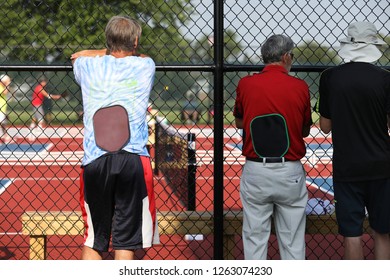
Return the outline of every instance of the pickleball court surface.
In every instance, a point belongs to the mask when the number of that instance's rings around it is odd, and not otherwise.
[[[15,127],[10,129],[10,134],[14,136],[15,143],[0,144],[1,171],[0,176],[0,259],[29,259],[29,239],[21,234],[22,225],[19,217],[26,211],[79,211],[79,174],[82,155],[82,127],[47,127],[42,134],[33,141],[26,139],[30,131],[24,127]],[[196,177],[196,211],[213,210],[214,167],[213,162],[214,153],[213,148],[214,135],[212,127],[204,126],[175,126],[183,133],[195,133],[197,166]],[[312,135],[320,135],[314,138],[306,138],[308,151],[304,160],[307,177],[307,184],[310,198],[318,198],[331,201],[333,197],[330,159],[332,152],[329,140],[319,133],[317,128],[313,128]],[[213,236],[203,236],[201,240],[189,240],[181,236],[161,236],[161,244],[143,252],[137,252],[138,258],[147,259],[212,259]],[[239,183],[242,165],[245,161],[241,154],[241,146],[240,137],[235,128],[226,126],[224,138],[224,210],[240,210]],[[340,237],[333,235],[312,235],[307,237],[308,259],[316,259],[319,254],[322,259],[337,258],[343,254]],[[48,236],[48,259],[79,259],[83,237],[79,236]],[[179,211],[186,209],[166,182],[162,174],[157,174],[155,178],[156,203],[159,211],[175,210]],[[237,259],[243,259],[241,238],[237,235],[235,255]],[[278,259],[275,236],[271,236],[270,251]],[[371,242],[367,236],[367,242]]]

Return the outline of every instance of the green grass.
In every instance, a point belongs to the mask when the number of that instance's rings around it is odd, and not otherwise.
[[[68,110],[66,111],[53,110],[52,113],[53,118],[51,122],[51,124],[63,125],[67,125],[82,124],[81,120],[79,120],[77,112]],[[31,111],[27,111],[15,110],[17,111],[13,111],[9,112],[8,116],[10,123],[10,124],[17,125],[28,125],[31,123],[32,117],[32,113]]]
[[[53,119],[51,123],[59,125],[67,125],[82,124],[82,120],[80,120],[77,111],[70,106],[55,106],[52,111]],[[25,105],[25,109],[23,108],[24,106],[17,106],[13,108],[10,106],[9,112],[8,116],[11,124],[16,125],[29,125],[31,121],[32,111],[31,107]],[[167,109],[162,109],[164,110],[159,111],[159,115],[165,117],[169,123],[174,124],[182,124],[183,122],[181,119],[181,111],[178,109],[171,110]],[[234,118],[232,110],[224,110],[224,124],[229,125],[234,124]],[[208,119],[207,112],[203,111],[201,114],[200,120],[197,124],[206,124]],[[318,113],[312,112],[313,123],[318,123],[319,117]]]
[[[71,100],[69,102],[66,100],[61,100],[57,102],[53,102],[52,110],[51,110],[53,118],[51,123],[59,125],[61,124],[66,125],[80,124],[82,120],[79,120],[76,108],[82,108],[78,102]],[[24,100],[19,102],[14,101],[8,103],[8,117],[11,124],[16,125],[30,125],[33,114],[33,109],[31,105],[29,100]]]

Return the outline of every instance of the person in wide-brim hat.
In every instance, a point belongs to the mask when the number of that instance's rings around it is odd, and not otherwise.
[[[388,130],[390,126],[389,116],[390,112],[390,73],[380,65],[372,63],[381,57],[379,46],[387,44],[379,38],[374,24],[366,22],[358,22],[350,25],[348,29],[348,37],[341,40],[341,47],[339,54],[345,59],[346,63],[329,68],[321,73],[318,88],[319,96],[318,111],[320,116],[319,121],[320,131],[326,134],[332,133],[333,154],[332,159],[332,173],[335,211],[338,227],[338,234],[343,237],[343,260],[363,260],[366,256],[363,246],[363,228],[364,220],[368,217],[369,226],[374,243],[374,258],[380,260],[390,260],[390,203],[390,144]]]
[[[374,24],[369,22],[356,22],[351,24],[348,28],[348,37],[339,40],[340,44],[339,54],[345,61],[374,62],[378,60],[382,56],[382,52],[381,52],[378,47],[388,44],[377,36],[378,32]]]

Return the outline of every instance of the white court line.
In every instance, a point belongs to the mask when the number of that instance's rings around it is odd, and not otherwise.
[[[3,180],[9,180],[5,186],[4,184],[1,188],[0,186],[0,195],[5,192],[8,187],[13,183],[14,183],[19,180],[26,181],[33,181],[35,182],[41,180],[51,180],[56,179],[60,181],[65,181],[69,180],[73,182],[74,182],[80,179],[79,177],[49,177],[45,176],[45,177],[34,178],[30,177],[26,177],[10,178],[3,178]]]
[[[13,235],[23,235],[23,232],[0,232],[0,236]]]
[[[308,186],[312,186],[318,189],[324,193],[330,194],[330,195],[334,196],[334,192],[329,189],[329,190],[319,186],[313,182],[307,181],[306,179],[306,183]]]
[[[0,195],[12,184],[14,179],[7,179],[5,180],[9,180],[6,184],[0,187]]]
[[[49,151],[45,150],[47,151],[42,151],[38,153],[34,152],[24,153],[26,152],[20,152],[19,154],[13,153],[13,156],[8,158],[0,157],[0,163],[12,163],[18,165],[33,165],[49,163],[54,163],[54,165],[61,165],[64,163],[68,163],[73,165],[81,163],[84,153],[83,151],[74,151],[76,152],[68,151],[61,152],[57,151]]]
[[[65,127],[47,127],[40,131],[38,136],[37,138],[47,139],[62,138],[72,138],[70,137],[66,137],[70,130]],[[32,132],[30,128],[28,127],[10,127],[7,131],[10,135],[12,137],[16,139],[18,138],[22,138],[24,139],[28,137]],[[73,131],[73,132],[76,136],[80,135],[82,138],[82,134],[79,130],[78,133]]]

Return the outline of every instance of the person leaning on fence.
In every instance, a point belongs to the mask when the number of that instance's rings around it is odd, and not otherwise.
[[[377,31],[374,24],[367,22],[355,22],[348,27],[348,37],[340,40],[341,46],[339,53],[346,63],[326,70],[321,74],[319,88],[320,97],[318,106],[320,117],[320,129],[326,133],[332,132],[332,139],[334,147],[333,162],[333,177],[336,206],[336,215],[340,233],[344,238],[344,259],[363,259],[363,248],[362,244],[363,224],[367,209],[369,222],[374,234],[375,251],[374,255],[376,259],[390,259],[390,138],[389,134],[390,124],[390,72],[372,64],[383,55],[377,47],[386,43],[377,37]]]
[[[85,224],[84,244],[81,259],[102,259],[102,252],[108,250],[111,235],[116,259],[134,259],[136,249],[149,247],[159,242],[153,186],[153,176],[149,154],[147,150],[148,128],[146,117],[149,98],[155,76],[155,63],[151,58],[137,53],[142,30],[141,25],[133,19],[126,16],[114,16],[109,21],[105,30],[107,50],[86,50],[75,53],[71,57],[76,81],[81,87],[83,102],[84,141],[83,139],[84,154],[80,179],[81,207]]]
[[[8,75],[4,74],[0,76],[0,127],[1,131],[0,132],[1,138],[4,143],[8,143],[12,141],[12,137],[8,134],[6,125],[8,120],[7,117],[7,96],[9,92],[9,87],[11,83],[11,79]]]
[[[262,59],[266,65],[262,72],[242,78],[238,83],[234,111],[235,120],[237,128],[244,130],[243,147],[243,154],[246,158],[240,183],[240,195],[243,206],[243,242],[245,259],[267,259],[267,247],[271,229],[271,216],[274,220],[276,233],[278,240],[281,259],[305,259],[305,231],[306,219],[305,210],[308,199],[308,195],[305,180],[305,172],[300,160],[306,153],[303,137],[308,136],[312,125],[309,90],[307,85],[303,80],[293,77],[288,74],[292,64],[294,43],[289,37],[282,35],[274,35],[267,39],[261,48]]]

